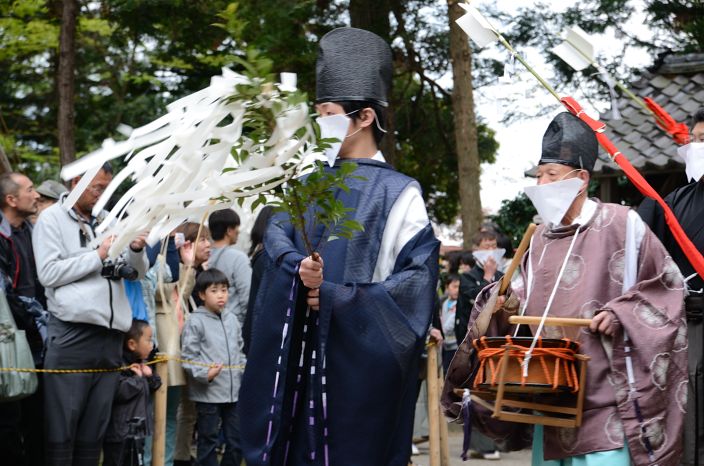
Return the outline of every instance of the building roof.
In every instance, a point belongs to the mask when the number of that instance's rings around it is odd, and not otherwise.
[[[650,70],[645,72],[630,88],[638,97],[649,97],[666,110],[676,121],[688,124],[690,116],[698,109],[704,107],[704,53],[681,55],[668,55]],[[629,98],[623,97],[618,100],[623,119],[611,120],[611,111],[599,117],[607,126],[607,134],[618,149],[640,170],[683,169],[683,163],[677,154],[677,146],[669,135],[656,126],[655,119]],[[616,164],[611,161],[607,153],[602,148],[594,170],[595,175],[618,171]]]

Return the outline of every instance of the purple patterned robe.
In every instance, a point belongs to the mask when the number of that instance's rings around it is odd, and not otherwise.
[[[580,341],[582,353],[591,357],[588,367],[583,423],[577,429],[544,427],[544,452],[546,460],[556,459],[621,448],[626,441],[634,464],[678,465],[682,452],[681,446],[687,391],[687,328],[682,307],[684,284],[679,270],[657,238],[647,228],[640,246],[635,284],[623,295],[624,253],[628,207],[600,202],[591,220],[581,227],[549,313],[551,317],[592,317],[598,309],[611,309],[617,318],[616,333],[611,340],[613,351],[610,363],[600,335],[578,327],[545,327],[542,333],[545,338],[570,338]],[[537,229],[526,261],[531,261],[533,270],[532,290],[524,314],[537,317],[542,315],[575,232],[576,225],[549,230],[543,225]],[[470,341],[481,336],[474,324],[491,293],[491,286],[483,290],[473,309],[467,338],[460,347],[449,370],[443,397],[443,405],[448,415],[458,415],[458,400],[451,389],[471,385],[469,378],[476,361]],[[477,412],[473,422],[488,435],[508,442],[510,448],[526,447],[530,426],[504,423]],[[630,335],[637,397],[644,421],[645,431],[654,452],[655,462],[650,462],[629,389],[624,348],[623,328]],[[486,332],[489,336],[513,334],[515,327],[507,323],[509,312],[502,310],[493,316]]]

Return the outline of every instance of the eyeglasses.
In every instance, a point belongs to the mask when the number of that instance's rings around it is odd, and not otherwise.
[[[102,195],[106,190],[106,187],[99,187],[93,186],[89,186],[85,189],[88,191],[89,191],[98,196]]]

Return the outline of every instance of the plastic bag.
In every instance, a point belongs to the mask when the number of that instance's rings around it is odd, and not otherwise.
[[[0,368],[26,368],[31,369],[35,368],[33,357],[24,331],[17,328],[9,307],[4,291],[0,288]],[[17,400],[28,396],[36,392],[38,381],[36,373],[8,371],[2,370],[0,374],[0,402]]]

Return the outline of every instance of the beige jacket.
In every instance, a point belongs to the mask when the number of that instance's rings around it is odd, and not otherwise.
[[[160,352],[166,354],[172,358],[181,358],[181,330],[190,313],[190,307],[189,300],[195,284],[195,269],[181,264],[178,283],[164,283],[162,273],[158,274],[156,294],[156,329]],[[168,371],[167,386],[180,386],[186,384],[186,377],[180,361],[169,360],[167,364]]]

